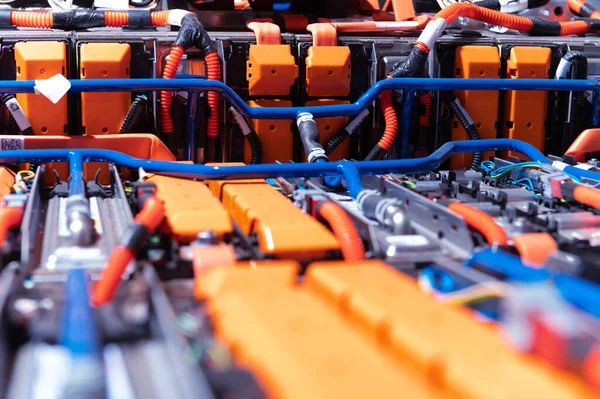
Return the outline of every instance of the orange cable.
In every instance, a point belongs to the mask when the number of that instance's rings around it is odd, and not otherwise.
[[[449,209],[454,212],[463,217],[468,226],[482,234],[489,244],[496,244],[504,246],[508,245],[508,237],[505,231],[501,226],[497,224],[493,217],[482,211],[460,202],[453,202],[448,205]]]
[[[385,131],[377,145],[387,152],[394,142],[398,131],[398,124],[396,112],[393,105],[392,98],[392,91],[388,90],[381,93],[379,97],[382,110],[385,122]]]
[[[320,205],[319,210],[320,216],[328,222],[338,240],[342,254],[345,260],[350,261],[356,261],[364,259],[365,255],[365,251],[363,243],[352,221],[346,212],[338,205],[331,201],[327,201]]]
[[[215,138],[219,136],[220,128],[219,118],[220,108],[219,93],[214,91],[209,91],[207,95],[207,101],[210,108],[210,113],[207,124],[207,136],[210,138]],[[207,71],[208,79],[219,81],[221,80],[221,65],[220,58],[216,51],[205,55],[205,59],[207,66]]]
[[[550,234],[543,232],[539,233],[531,233],[519,234],[512,237],[513,243],[524,263],[534,266],[541,266],[545,264],[550,255],[559,250],[556,242]]]
[[[600,152],[600,129],[587,129],[580,134],[571,145],[566,152],[565,155],[571,156],[575,157],[577,161],[581,162],[585,162],[585,154],[587,153]]]
[[[163,133],[170,134],[174,133],[174,128],[173,121],[171,117],[171,108],[173,100],[172,96],[172,92],[166,91],[161,91],[160,95],[161,105],[161,129]],[[185,51],[183,47],[175,45],[171,49],[170,53],[163,70],[163,79],[170,79],[175,78],[180,62]]]
[[[577,201],[583,204],[587,205],[596,209],[600,209],[600,190],[586,185],[578,184],[573,191],[573,198]]]

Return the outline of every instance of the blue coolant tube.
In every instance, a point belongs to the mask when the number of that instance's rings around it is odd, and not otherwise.
[[[465,79],[443,78],[397,78],[387,79],[377,82],[354,103],[337,105],[298,107],[250,107],[227,85],[219,81],[182,78],[184,79],[106,79],[70,80],[71,86],[69,92],[122,92],[164,90],[171,91],[218,91],[236,108],[245,116],[255,119],[295,119],[300,112],[307,112],[312,114],[314,118],[356,115],[373,103],[381,92],[388,90],[528,90],[555,91],[600,91],[600,83],[592,80],[511,79]],[[0,81],[0,92],[7,94],[34,92],[35,81],[7,81]]]

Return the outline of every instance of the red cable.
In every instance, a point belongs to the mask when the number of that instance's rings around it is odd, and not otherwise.
[[[112,251],[110,255],[105,268],[102,273],[100,280],[95,284],[92,290],[91,300],[92,306],[101,306],[107,303],[112,299],[120,284],[123,275],[128,265],[135,257],[136,248],[130,248],[124,245],[118,245]],[[143,225],[150,234],[158,228],[164,217],[164,204],[154,196],[144,201],[142,209],[135,217],[134,223]]]
[[[207,95],[207,101],[210,108],[210,115],[208,119],[207,136],[210,138],[218,138],[220,131],[220,125],[219,121],[220,107],[219,94],[218,92],[210,91]],[[220,59],[216,51],[206,54],[205,59],[207,66],[207,71],[208,79],[219,81],[221,80],[221,66]]]
[[[161,105],[161,129],[163,133],[170,134],[174,133],[174,128],[173,121],[171,117],[171,110],[173,98],[172,97],[172,92],[166,91],[161,91],[160,95]],[[170,79],[175,78],[181,59],[185,51],[183,47],[175,45],[171,49],[169,56],[165,64],[163,72],[163,79]]]
[[[353,223],[347,213],[340,207],[336,204],[330,201],[326,201],[320,206],[319,211],[320,216],[329,223],[339,243],[342,254],[345,260],[350,261],[358,261],[365,259],[365,251],[363,243]]]

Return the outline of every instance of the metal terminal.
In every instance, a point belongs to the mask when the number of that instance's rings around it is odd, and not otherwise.
[[[91,246],[96,240],[96,233],[93,220],[92,220],[90,212],[89,203],[86,197],[82,195],[69,196],[66,201],[67,218],[67,222],[73,245],[80,246]]]
[[[214,232],[211,230],[205,230],[203,231],[198,233],[196,239],[195,244],[201,246],[209,246],[214,245],[218,243],[218,235]]]

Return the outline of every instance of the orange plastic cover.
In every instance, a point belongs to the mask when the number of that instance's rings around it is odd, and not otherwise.
[[[65,43],[54,41],[31,41],[29,42],[19,42],[15,44],[16,80],[28,80],[47,79],[60,73],[66,77],[67,53]],[[67,97],[65,96],[55,104],[42,95],[30,94],[17,94],[16,97],[29,120],[36,135],[67,135]]]
[[[469,91],[455,91],[454,93],[468,113],[473,121],[482,139],[491,139],[496,138],[497,130],[499,95],[498,91],[484,91],[473,90]],[[499,78],[500,60],[498,48],[490,46],[461,46],[456,48],[455,71],[455,77],[472,79],[479,78]],[[457,169],[469,167],[472,157],[471,153],[451,156],[451,167]],[[458,120],[454,117],[452,125],[452,140],[468,140],[467,134]],[[494,155],[493,151],[484,153],[484,159]]]
[[[15,173],[9,169],[1,165],[0,170],[0,198],[10,193],[15,182]]]
[[[348,117],[333,117],[331,118],[316,118],[315,120],[319,132],[320,144],[325,145],[327,141],[343,128],[348,121]],[[349,158],[349,147],[350,139],[346,138],[329,156],[329,161],[335,161]],[[344,101],[328,99],[321,99],[317,100],[312,100],[305,103],[306,106],[321,106],[326,105],[349,104],[349,101]],[[306,157],[304,157],[304,158],[306,162]]]
[[[337,241],[331,232],[313,218],[299,209],[289,200],[265,182],[249,184],[232,181],[222,184],[222,202],[233,218],[240,226],[245,234],[257,233],[260,248],[263,252],[281,257],[289,257],[297,259],[304,259],[322,256],[328,251],[339,249]]]
[[[292,120],[271,120],[253,119],[252,122],[254,130],[261,140],[262,154],[262,163],[287,162],[293,160],[293,147]],[[249,101],[248,104],[253,107],[289,107],[293,105],[290,101],[273,99],[275,100],[261,100]],[[251,153],[247,141],[245,141],[244,154],[246,163],[250,163]]]
[[[224,234],[231,233],[233,229],[228,213],[203,182],[166,176],[153,175],[146,180],[157,185],[157,196],[164,202],[166,223],[180,242],[192,242],[198,233],[204,230],[210,230],[222,237]]]
[[[506,108],[505,137],[524,141],[543,151],[545,142],[545,124],[547,109],[547,91],[508,91],[506,95]],[[507,76],[512,79],[548,79],[552,52],[549,48],[533,47],[513,47],[510,52],[510,57],[507,63]],[[508,152],[508,155],[520,156],[518,152]]]
[[[131,94],[126,92],[114,92],[110,93],[81,93],[81,101],[82,133],[87,135],[110,134],[117,134],[131,104]],[[85,43],[80,46],[80,79],[105,79],[130,78],[131,49],[129,44],[123,43]]]
[[[343,398],[393,398],[436,399],[444,397],[426,382],[426,376],[416,370],[409,365],[398,362],[383,348],[370,340],[361,329],[354,328],[344,315],[314,293],[297,285],[296,280],[299,264],[256,268],[219,268],[210,270],[196,285],[197,298],[207,301],[207,310],[212,317],[217,338],[230,348],[237,363],[253,372],[270,399]]]
[[[512,238],[514,244],[518,251],[520,256],[524,263],[534,266],[542,266],[554,252],[558,251],[558,247],[556,242],[550,234],[541,232],[543,233],[528,233],[516,235]]]
[[[249,94],[252,96],[260,96],[264,95],[271,96],[281,95],[285,96],[289,95],[291,87],[298,76],[298,68],[296,64],[289,45],[250,45],[249,58],[247,62],[247,78],[249,86]]]
[[[411,278],[380,261],[351,264],[311,263],[304,281],[305,285],[335,306],[359,328],[365,329],[381,345],[394,351],[402,363],[412,365],[451,397],[472,398],[527,398],[532,397],[555,398],[592,398],[592,392],[583,383],[570,378],[565,374],[551,370],[541,363],[534,362],[510,349],[497,331],[477,322],[465,311],[445,305],[421,291]]]
[[[306,59],[306,83],[308,95],[312,97],[343,97],[348,95],[350,89],[351,73],[350,48],[346,46],[311,46],[308,50],[308,55]]]

